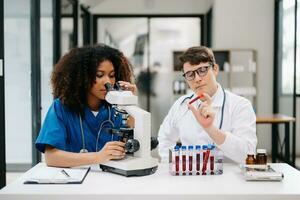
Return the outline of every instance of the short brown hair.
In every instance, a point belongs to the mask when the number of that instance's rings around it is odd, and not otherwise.
[[[213,66],[215,63],[215,58],[213,52],[210,48],[203,46],[198,46],[194,47],[191,47],[184,52],[179,58],[179,59],[181,62],[182,67],[183,69],[183,64],[188,62],[192,65],[197,65],[201,63],[205,63],[208,62],[212,64]]]

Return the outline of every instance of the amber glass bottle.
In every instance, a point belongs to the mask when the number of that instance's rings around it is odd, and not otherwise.
[[[266,149],[257,149],[256,162],[256,164],[262,165],[266,165],[267,163],[267,158]]]
[[[256,162],[255,158],[253,154],[249,154],[247,155],[246,164],[248,165],[252,165],[256,163]]]

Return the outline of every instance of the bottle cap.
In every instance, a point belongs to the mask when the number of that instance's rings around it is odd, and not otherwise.
[[[174,148],[175,150],[179,150],[179,146],[177,144]]]
[[[213,150],[214,150],[216,146],[213,144],[209,144],[208,147],[208,149]]]
[[[267,153],[266,149],[257,149],[257,153],[262,154],[266,154]]]
[[[207,150],[207,145],[203,145],[202,148],[203,150]]]
[[[200,150],[201,149],[201,145],[196,145],[196,150]]]
[[[181,146],[182,150],[186,150],[186,146],[182,146],[182,148]]]
[[[190,144],[188,147],[189,150],[192,150],[193,148],[192,144],[191,146]]]

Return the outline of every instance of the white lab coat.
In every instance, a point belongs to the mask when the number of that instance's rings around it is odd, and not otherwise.
[[[218,146],[224,153],[227,158],[239,163],[244,163],[248,153],[255,153],[257,143],[256,130],[256,117],[252,106],[249,100],[225,90],[226,98],[224,108],[222,130],[225,131],[226,137],[224,143]],[[174,103],[160,127],[158,135],[159,145],[159,154],[163,162],[168,161],[169,149],[174,147],[174,146],[179,139],[183,145],[192,145],[213,143],[213,141],[197,121],[192,112],[187,106],[188,102],[195,97],[195,93],[190,99],[191,94],[180,97],[175,103]],[[212,107],[216,113],[213,125],[219,128],[221,118],[221,113],[224,95],[223,90],[219,84],[216,94],[212,98]],[[199,100],[192,104],[196,107],[200,106],[201,101]]]

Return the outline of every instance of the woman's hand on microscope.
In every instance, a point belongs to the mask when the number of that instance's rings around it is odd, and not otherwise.
[[[129,82],[123,81],[118,81],[119,85],[121,86],[123,90],[127,90],[131,91],[134,95],[137,95],[137,86],[134,84]]]
[[[124,147],[125,143],[118,141],[110,141],[112,142],[107,142],[102,149],[98,152],[96,152],[97,158],[97,163],[104,163],[110,160],[116,160],[121,159],[125,157],[125,151]]]

